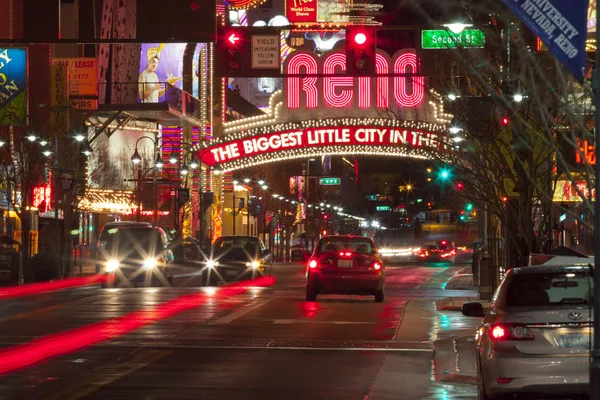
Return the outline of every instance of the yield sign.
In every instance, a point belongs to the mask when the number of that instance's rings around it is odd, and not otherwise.
[[[236,36],[236,34],[234,33],[230,35],[227,40],[232,44],[235,44],[240,38]]]

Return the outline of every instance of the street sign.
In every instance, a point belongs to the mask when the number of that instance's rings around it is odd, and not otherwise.
[[[251,65],[252,69],[280,69],[280,40],[278,35],[272,34],[274,35],[252,35],[252,63]]]
[[[448,30],[422,30],[421,35],[423,49],[442,49],[465,48],[483,48],[485,44],[485,36],[484,32],[478,29],[466,29],[459,33],[454,33]]]
[[[74,181],[74,179],[73,175],[66,173],[61,173],[60,175],[60,179],[62,187],[64,191],[69,191],[73,185]]]
[[[390,211],[390,206],[376,206],[376,210],[379,211]]]
[[[98,108],[98,99],[75,99],[71,98],[70,100],[70,104],[74,109],[81,110],[97,110]]]
[[[340,185],[341,183],[341,178],[320,178],[319,182],[321,186],[322,185],[326,186],[335,185]]]

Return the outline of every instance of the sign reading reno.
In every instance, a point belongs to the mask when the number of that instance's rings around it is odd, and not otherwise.
[[[387,109],[394,105],[401,108],[412,108],[420,106],[423,102],[425,94],[425,81],[423,76],[419,76],[420,70],[420,60],[414,52],[403,50],[391,58],[382,52],[377,52],[375,61],[376,77],[354,77],[345,75],[346,67],[346,55],[342,53],[329,53],[320,58],[306,52],[294,52],[285,60],[284,73],[289,75],[285,80],[285,89],[288,109],[317,109],[323,107],[336,109],[349,108],[369,109],[373,107]]]
[[[292,130],[234,140],[212,146],[200,151],[199,158],[207,165],[212,166],[216,163],[226,163],[240,159],[291,150],[330,146],[389,146],[409,148],[429,148],[439,150],[447,149],[445,138],[433,133],[413,129],[361,126],[351,126],[349,127],[330,127]]]

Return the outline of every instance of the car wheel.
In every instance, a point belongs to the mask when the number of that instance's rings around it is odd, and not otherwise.
[[[383,287],[375,292],[375,302],[376,302],[380,303],[384,301],[385,298],[384,289]]]
[[[306,292],[306,301],[311,301],[313,302],[317,300],[317,291],[313,286],[309,285],[307,285]]]

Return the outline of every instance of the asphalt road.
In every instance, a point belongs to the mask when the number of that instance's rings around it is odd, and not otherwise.
[[[198,279],[193,270],[181,271],[172,288],[133,288],[101,289],[96,286],[4,300],[0,304],[0,390],[0,399],[262,399],[394,400],[405,399],[476,399],[475,386],[435,382],[432,345],[435,340],[471,332],[474,325],[459,315],[451,316],[435,312],[434,301],[443,297],[473,295],[473,291],[451,291],[442,289],[443,285],[460,267],[409,265],[388,268],[385,303],[374,303],[372,297],[348,296],[319,296],[318,302],[305,302],[303,265],[283,264],[275,267],[277,282],[273,287],[230,290],[222,288],[198,288]]]

